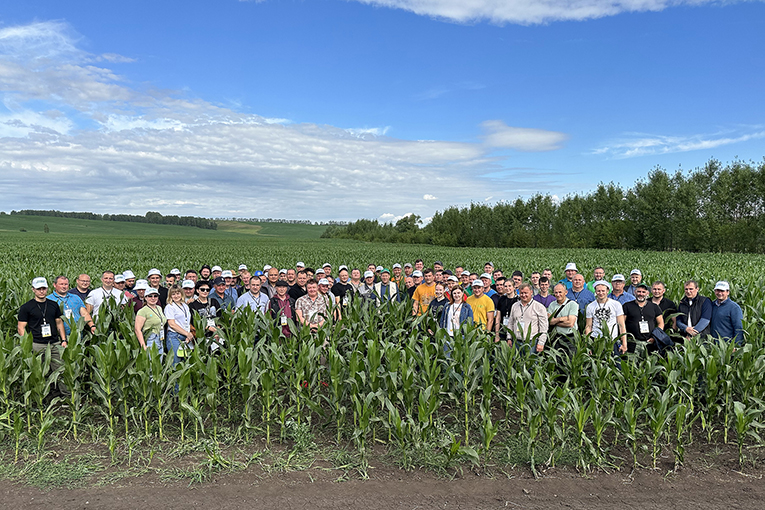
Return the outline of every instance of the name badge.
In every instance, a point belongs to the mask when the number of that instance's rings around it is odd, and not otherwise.
[[[509,327],[510,322],[510,318],[509,316],[505,316],[503,319],[503,324],[505,327]]]
[[[286,326],[288,322],[287,323],[288,319],[285,315],[281,315],[280,318],[280,322],[282,326]]]
[[[216,327],[215,322],[216,321],[212,318],[207,318],[206,323],[206,327],[209,328],[214,328]]]
[[[164,341],[165,335],[165,333],[163,329],[160,329],[159,336],[161,341]]]
[[[46,323],[41,326],[42,337],[44,338],[51,337],[52,335],[51,327],[50,325]]]
[[[342,299],[343,305],[348,305],[349,301],[349,297],[347,293],[343,296],[343,301]]]
[[[640,333],[645,334],[649,333],[650,331],[648,322],[644,320],[639,321],[639,329]]]
[[[72,310],[70,309],[66,309],[65,308],[64,313],[66,319],[71,319],[72,315]]]
[[[517,326],[519,330],[520,331],[525,333],[525,326],[523,321],[518,321]]]

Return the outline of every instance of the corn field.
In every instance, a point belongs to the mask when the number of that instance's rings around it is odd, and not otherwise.
[[[663,277],[677,300],[683,279],[699,272],[703,292],[718,278],[726,277],[735,285],[731,297],[743,306],[747,343],[736,351],[731,344],[689,342],[664,356],[613,358],[613,342],[578,337],[576,354],[570,358],[552,349],[539,356],[494,340],[469,324],[451,338],[428,317],[414,318],[405,303],[372,309],[357,300],[339,321],[330,322],[316,333],[292,325],[292,335],[285,339],[278,324],[248,309],[223,315],[224,345],[212,353],[200,332],[197,346],[184,361],[173,367],[172,357],[141,349],[133,331],[134,312],[110,306],[98,316],[96,335],[73,333],[58,365],[32,351],[31,336],[15,334],[15,310],[31,296],[23,264],[12,257],[22,256],[20,247],[10,246],[11,263],[3,267],[0,287],[2,336],[0,350],[0,437],[18,453],[21,442],[32,442],[42,449],[51,431],[79,440],[90,426],[107,427],[110,450],[135,438],[188,441],[216,440],[223,429],[246,441],[284,442],[290,426],[304,425],[339,444],[352,444],[363,457],[373,444],[404,451],[435,447],[450,459],[479,463],[512,439],[525,445],[534,471],[541,464],[573,463],[584,469],[619,464],[656,466],[659,456],[670,454],[676,466],[684,464],[686,448],[698,443],[731,444],[743,466],[761,444],[765,358],[763,336],[765,297],[760,260],[744,256],[711,255],[693,267],[684,255],[619,252],[585,251],[576,261],[583,267],[591,260],[616,267],[643,267],[647,278]],[[290,268],[298,258],[360,265],[368,260],[410,260],[420,247],[394,248],[378,245],[317,243],[298,256],[274,242],[254,259],[273,257]],[[550,259],[550,267],[572,258],[572,251],[454,250],[445,250],[440,257],[449,267],[459,263],[475,269],[490,259],[503,268],[539,269],[539,259]],[[107,265],[109,251],[117,258],[131,255],[130,248],[114,254],[114,246],[90,246],[69,251],[94,249],[91,257],[72,258],[64,271],[49,260],[47,271],[34,267],[28,274],[52,276],[59,271],[69,275]],[[51,400],[45,396],[56,384],[65,383],[69,393]],[[118,261],[116,269],[153,266],[137,256],[130,265]],[[175,267],[199,267],[201,261],[176,261]],[[211,257],[212,261],[235,260],[231,252]],[[41,258],[28,258],[33,267]]]

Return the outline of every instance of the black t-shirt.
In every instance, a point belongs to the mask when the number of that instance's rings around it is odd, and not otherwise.
[[[340,298],[342,304],[344,296],[346,295],[346,292],[349,296],[350,300],[354,294],[353,286],[349,283],[344,284],[340,282],[336,282],[331,288],[332,294]]]
[[[62,313],[58,303],[47,299],[42,303],[32,299],[21,306],[18,315],[18,321],[27,323],[27,329],[32,335],[34,343],[55,343],[59,341],[59,336],[56,324],[56,319],[61,317]],[[42,331],[43,324],[47,324],[50,328],[50,336],[44,338]]]
[[[80,292],[78,288],[74,287],[75,288],[69,289],[68,293],[75,295],[81,298],[83,302],[84,304],[90,292],[90,288],[84,292]]]
[[[428,312],[431,313],[436,320],[440,320],[441,315],[443,311],[450,303],[448,299],[445,297],[440,300],[433,299],[428,306]]]
[[[669,318],[669,316],[677,313],[677,306],[673,301],[663,297],[658,305],[662,312],[664,318],[665,326],[665,331],[671,326],[671,321]]]
[[[413,285],[412,287],[408,288],[407,289],[407,293],[409,298],[412,299],[413,297],[413,295],[417,287],[417,285]]]
[[[290,288],[288,292],[289,296],[295,300],[296,301],[301,297],[305,295],[307,295],[307,290],[301,288],[297,283],[291,287]]]
[[[662,312],[659,306],[648,300],[642,309],[636,301],[631,301],[623,305],[623,310],[625,314],[626,331],[630,334],[634,336],[636,340],[647,341],[651,336],[651,331],[656,328],[656,317],[661,316]],[[648,322],[648,333],[640,333],[640,323],[643,319]]]
[[[507,295],[500,296],[497,304],[496,305],[496,309],[498,316],[496,317],[497,323],[502,324],[504,318],[509,316],[511,312],[512,307],[519,299],[516,295],[508,299]]]
[[[220,317],[222,312],[220,302],[214,298],[208,298],[208,303],[203,303],[198,300],[195,300],[188,304],[189,308],[194,312],[198,313],[201,317],[205,319],[209,318]]]

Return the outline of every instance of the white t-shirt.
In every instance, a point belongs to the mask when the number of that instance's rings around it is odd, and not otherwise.
[[[608,336],[612,339],[616,339],[619,335],[617,317],[624,315],[622,305],[614,299],[608,298],[606,302],[602,305],[595,301],[588,304],[586,310],[586,319],[592,319],[592,337]],[[603,321],[607,323],[608,331],[604,332],[602,330]]]
[[[187,304],[183,303],[180,304],[172,303],[167,305],[164,310],[165,315],[168,320],[172,319],[175,320],[176,324],[186,331],[190,331],[191,313]]]
[[[116,303],[120,305],[123,305],[128,302],[122,292],[114,288],[109,291],[107,291],[102,287],[90,291],[85,303],[92,305],[93,309],[92,316],[97,315],[98,311],[105,300],[109,298],[110,296],[114,298]]]

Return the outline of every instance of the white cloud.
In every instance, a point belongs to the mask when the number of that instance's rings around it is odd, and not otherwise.
[[[434,210],[423,202],[447,195],[452,203],[468,203],[495,190],[498,182],[475,177],[499,169],[498,159],[489,154],[498,145],[431,140],[413,141],[388,137],[388,127],[349,129],[246,114],[173,91],[139,88],[107,67],[110,63],[127,61],[117,56],[94,56],[78,49],[78,37],[65,23],[49,22],[0,29],[0,95],[6,111],[0,110],[0,178],[6,197],[2,206],[8,210],[27,208],[136,213],[159,209],[162,213],[221,217],[271,217],[351,220],[360,217],[379,217],[385,221],[399,221],[398,210],[425,216]],[[541,131],[526,141],[509,144],[524,150],[551,147],[550,135]],[[502,124],[488,136],[501,137]],[[504,182],[512,188],[511,177]]]
[[[564,20],[587,20],[629,12],[661,11],[670,7],[681,5],[700,5],[710,3],[720,3],[715,0],[356,0],[362,3],[406,10],[418,14],[463,23],[485,20],[499,24],[511,23],[527,25]]]
[[[565,133],[529,128],[511,127],[499,120],[488,120],[481,124],[484,131],[484,140],[486,145],[493,148],[508,148],[523,151],[529,151],[533,152],[557,150],[569,138]]]
[[[712,149],[717,147],[765,138],[765,131],[756,129],[746,133],[739,131],[735,132],[681,136],[653,135],[638,133],[628,134],[621,138],[591,151],[592,154],[609,156],[617,159],[701,150]]]

